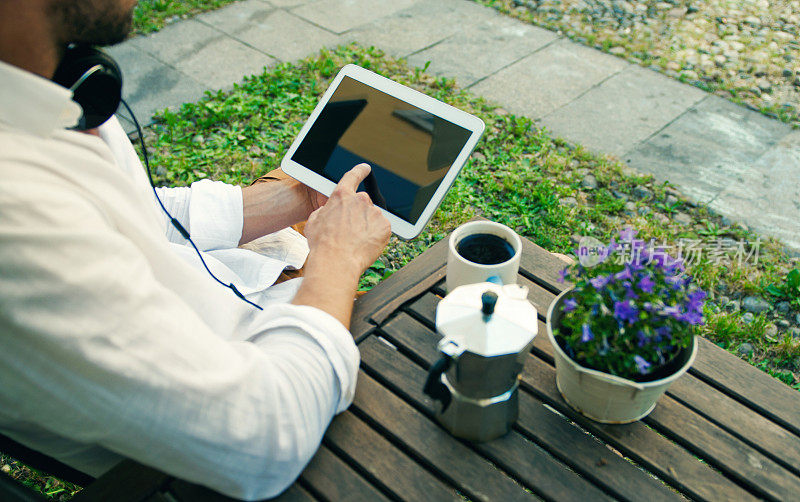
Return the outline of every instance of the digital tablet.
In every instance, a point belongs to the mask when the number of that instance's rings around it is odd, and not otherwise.
[[[471,153],[485,128],[481,119],[351,63],[339,72],[282,160],[281,167],[286,174],[326,195],[330,195],[343,174],[362,162],[371,165],[372,172],[359,187],[359,191],[365,191],[390,221],[393,233],[404,239],[411,239],[420,233],[444,197]]]

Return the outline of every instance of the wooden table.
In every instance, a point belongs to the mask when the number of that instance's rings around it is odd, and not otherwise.
[[[674,384],[646,420],[628,425],[602,425],[588,421],[567,406],[556,389],[552,353],[542,321],[547,307],[564,285],[557,283],[557,273],[564,265],[555,257],[525,239],[519,281],[530,288],[529,297],[539,311],[539,336],[522,374],[519,419],[511,434],[488,443],[473,444],[450,437],[432,418],[432,402],[421,391],[428,367],[437,359],[434,314],[445,276],[446,244],[443,240],[357,301],[352,329],[361,350],[362,363],[354,405],[333,421],[316,456],[295,484],[279,500],[381,501],[386,500],[533,500],[537,499],[590,501],[616,499],[643,501],[690,499],[711,500],[800,500],[800,394],[703,339],[693,369]],[[228,500],[205,489],[157,474],[143,467],[124,464],[83,492],[85,499],[109,500],[122,475],[149,494],[132,500]]]

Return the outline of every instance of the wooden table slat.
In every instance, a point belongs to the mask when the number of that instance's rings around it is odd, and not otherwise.
[[[407,451],[413,452],[418,461],[426,462],[426,467],[434,471],[470,499],[475,500],[536,500],[534,496],[488,461],[480,457],[465,445],[448,434],[435,423],[362,371],[359,375],[359,381],[354,402],[351,408],[358,411],[359,417],[366,417],[381,429],[382,434],[391,436],[394,442],[401,442]]]
[[[520,412],[517,428],[580,474],[620,498],[633,501],[641,499],[641,494],[647,492],[649,501],[672,500],[680,497],[654,478],[640,475],[639,469],[607,448],[603,444],[569,423],[564,417],[555,414],[543,406],[540,400],[523,391],[520,395]],[[380,328],[380,333],[426,369],[438,358],[436,343],[440,336],[406,314],[402,312]],[[420,393],[422,384],[419,376],[412,382],[412,377],[408,376],[409,382],[398,381],[406,390],[425,405],[429,405],[428,398]],[[383,365],[379,371],[383,377],[391,371]]]
[[[673,500],[679,497],[658,481],[648,476],[642,476],[637,468],[612,452],[602,444],[571,425],[563,418],[546,409],[530,395],[522,391],[520,395],[520,416],[516,429],[503,438],[472,446],[477,450],[508,470],[545,498],[557,500],[599,500],[607,497],[591,485],[595,484],[622,500],[640,500],[642,491],[647,491],[649,500]],[[386,345],[376,342],[362,347],[362,359],[365,364],[385,378],[414,405],[432,410],[433,403],[421,391],[427,373],[423,368],[408,360],[403,362]],[[407,338],[398,333],[396,324],[393,330],[399,343],[418,338],[413,334]],[[522,438],[545,439],[546,450],[537,442],[531,443]],[[419,347],[418,355],[428,354],[432,357],[437,357],[428,348]],[[584,476],[591,471],[601,472],[601,476]],[[554,458],[551,450],[558,450],[561,455]],[[599,461],[605,469],[596,469]],[[407,346],[406,350],[416,350],[414,346]],[[430,346],[431,332],[426,335]],[[540,412],[532,411],[537,405]]]
[[[587,419],[570,408],[562,398],[555,385],[555,368],[547,364],[543,364],[541,359],[532,357],[526,362],[522,377],[522,385],[557,410],[579,423],[581,427],[598,437],[691,497],[702,500],[756,500],[757,498],[735,483],[715,470],[679,445],[664,437],[640,422],[623,425],[608,425],[597,423]]]
[[[275,499],[275,502],[316,502],[319,500],[309,493],[307,490],[295,483],[291,486],[278,497]],[[189,500],[201,500],[199,499],[186,499]],[[204,498],[203,500],[208,500]]]
[[[314,492],[324,494],[325,499],[371,502],[389,501],[389,499],[362,477],[341,459],[336,456],[328,447],[322,445],[303,472],[300,478],[303,485]],[[354,436],[351,440],[355,441],[359,439]]]
[[[700,349],[703,353],[703,357],[696,360],[690,372],[710,384],[760,412],[760,413],[792,431],[795,435],[800,435],[800,400],[798,392],[769,375],[736,357],[706,339],[700,338]]]
[[[731,477],[735,477],[744,485],[761,496],[775,500],[787,500],[800,494],[800,479],[792,475],[767,457],[672,399],[661,399],[657,407],[644,421],[664,435],[676,441]]]
[[[351,329],[356,326],[357,331],[363,331],[365,326],[369,324],[369,318],[388,303],[402,296],[408,289],[412,288],[422,281],[426,280],[434,272],[442,268],[447,256],[447,241],[443,239],[407,264],[399,271],[379,283],[355,302],[351,325]]]
[[[674,382],[667,394],[710,421],[718,425],[797,475],[800,475],[800,438],[766,418],[756,413],[737,400],[733,399],[689,373]]]
[[[454,488],[447,485],[358,418],[350,411],[340,414],[332,423],[325,437],[325,444],[335,450],[339,456],[347,457],[349,463],[358,465],[359,469],[374,482],[378,483],[395,497],[410,500],[423,500],[427,498],[434,500],[461,500]]]

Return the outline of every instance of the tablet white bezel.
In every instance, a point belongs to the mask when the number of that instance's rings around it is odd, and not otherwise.
[[[382,209],[383,213],[390,222],[393,233],[406,240],[416,237],[426,225],[441,202],[476,145],[485,128],[484,122],[479,118],[373,72],[353,64],[348,64],[341,69],[328,88],[282,159],[281,168],[289,176],[327,196],[331,194],[336,184],[306,167],[292,160],[293,155],[344,77],[347,76],[378,90],[469,130],[471,134],[415,224],[410,223],[391,213]]]

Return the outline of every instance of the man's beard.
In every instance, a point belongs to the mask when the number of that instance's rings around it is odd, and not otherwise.
[[[56,0],[52,5],[51,17],[55,28],[61,32],[62,44],[78,43],[99,46],[114,45],[125,40],[131,28],[132,20],[132,8],[126,8],[122,6],[120,0]]]

